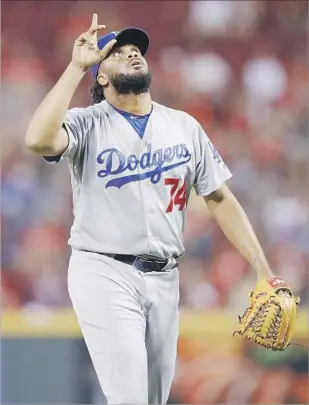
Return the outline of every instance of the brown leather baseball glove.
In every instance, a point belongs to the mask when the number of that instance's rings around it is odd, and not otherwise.
[[[279,277],[275,277],[259,280],[254,291],[249,291],[249,306],[243,315],[239,319],[240,326],[238,330],[234,332],[240,334],[250,341],[254,342],[274,351],[282,351],[288,346],[291,340],[294,326],[297,315],[297,306],[300,302],[300,298],[294,296],[289,286]]]

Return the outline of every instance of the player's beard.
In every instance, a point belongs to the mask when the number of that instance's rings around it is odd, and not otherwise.
[[[120,73],[111,77],[110,78],[111,83],[115,90],[117,94],[122,95],[128,95],[130,94],[135,95],[139,95],[145,93],[147,93],[150,87],[151,83],[152,76],[150,72],[145,73],[133,74],[126,74]]]

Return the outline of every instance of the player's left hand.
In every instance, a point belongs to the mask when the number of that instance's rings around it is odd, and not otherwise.
[[[297,306],[300,302],[300,298],[294,296],[289,286],[279,277],[274,276],[267,279],[262,279],[258,281],[255,290],[249,292],[249,306],[239,320],[240,325],[239,330],[235,331],[250,341],[257,343],[267,348],[276,351],[282,351],[288,346],[291,340],[295,322],[297,315]]]

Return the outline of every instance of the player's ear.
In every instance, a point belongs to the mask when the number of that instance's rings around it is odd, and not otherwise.
[[[108,79],[106,75],[104,73],[100,72],[97,77],[97,79],[98,83],[104,87],[107,87],[108,83]]]

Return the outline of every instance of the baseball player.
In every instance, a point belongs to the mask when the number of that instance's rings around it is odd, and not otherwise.
[[[189,194],[192,187],[203,197],[211,213],[227,237],[256,270],[258,278],[267,278],[272,274],[262,250],[243,210],[225,183],[231,177],[231,173],[198,122],[186,113],[168,108],[153,101],[150,94],[151,77],[145,57],[149,44],[148,34],[141,29],[131,28],[107,34],[97,40],[97,32],[106,26],[98,24],[98,16],[94,14],[90,28],[75,41],[71,61],[63,74],[36,111],[26,132],[26,146],[52,163],[65,159],[68,163],[72,180],[74,219],[69,241],[72,249],[68,273],[68,290],[88,349],[102,389],[108,404],[166,404],[174,375],[179,318],[179,284],[177,260],[184,252],[182,237]],[[92,88],[93,104],[86,108],[68,108],[76,88],[89,69],[95,82]]]

